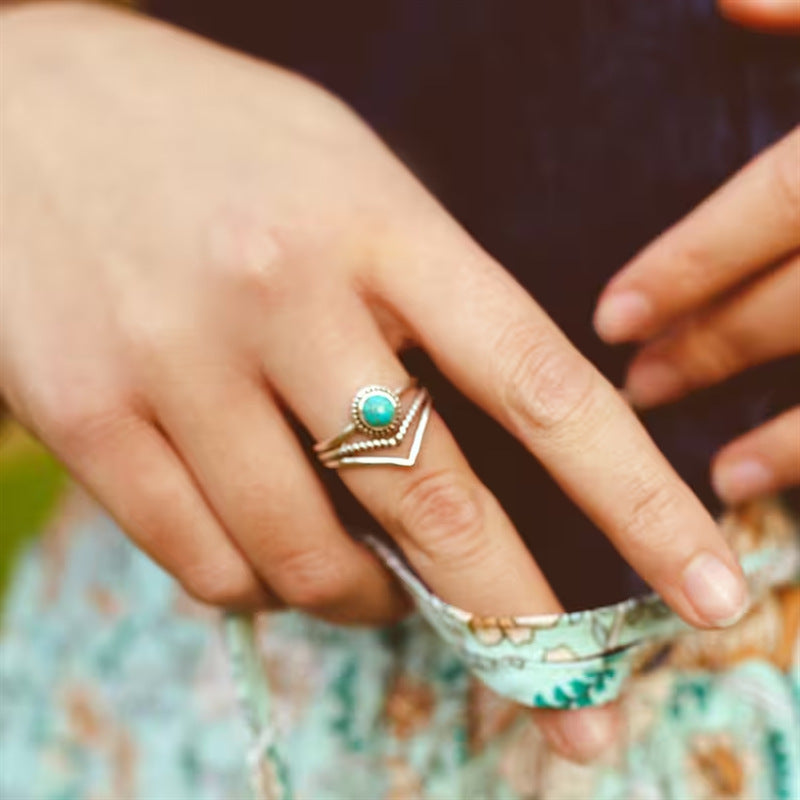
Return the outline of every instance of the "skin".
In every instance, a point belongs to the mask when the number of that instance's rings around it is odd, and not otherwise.
[[[653,407],[722,381],[750,367],[800,352],[800,127],[750,163],[695,210],[649,246],[611,280],[600,299],[595,320],[597,330],[607,342],[644,341],[629,367],[625,389],[638,407]],[[716,456],[712,465],[712,480],[720,497],[731,504],[800,484],[800,407],[794,407],[725,446]]]
[[[354,390],[367,383],[401,384],[406,373],[397,354],[407,346],[423,347],[456,386],[516,435],[681,617],[699,627],[727,624],[743,611],[747,597],[739,567],[707,512],[663,458],[620,395],[567,340],[537,304],[449,215],[343,102],[303,78],[142,18],[95,6],[44,3],[3,11],[2,125],[0,365],[3,397],[21,423],[46,443],[140,546],[201,601],[232,608],[298,607],[336,622],[378,623],[399,618],[409,603],[373,557],[349,539],[284,416],[293,415],[318,439],[341,429]],[[562,608],[507,516],[472,471],[440,416],[434,415],[415,469],[342,470],[341,479],[398,543],[421,576],[445,599],[480,614],[557,612]],[[615,735],[616,709],[611,707],[537,714],[544,733],[568,758],[587,759],[599,753]]]

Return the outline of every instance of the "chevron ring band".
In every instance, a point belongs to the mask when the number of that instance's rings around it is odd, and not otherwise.
[[[314,450],[323,465],[330,468],[364,465],[384,465],[404,467],[412,467],[416,462],[429,419],[432,406],[431,396],[425,388],[417,386],[415,379],[411,379],[403,386],[393,389],[378,385],[370,385],[360,388],[351,402],[351,421],[338,435],[314,445]],[[407,441],[411,441],[405,455],[400,455]]]

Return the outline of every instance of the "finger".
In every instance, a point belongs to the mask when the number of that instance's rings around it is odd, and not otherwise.
[[[536,709],[532,712],[534,720],[544,734],[550,746],[563,756],[579,763],[588,763],[608,750],[610,742],[618,740],[621,735],[622,721],[617,702],[602,706],[564,712],[548,709]]]
[[[55,447],[77,477],[115,518],[136,544],[176,578],[193,597],[213,605],[239,609],[276,607],[281,605],[261,583],[244,558],[227,536],[171,446],[149,421],[131,414],[123,418],[106,416],[83,420],[64,436],[54,435]]]
[[[156,395],[158,413],[222,521],[258,574],[285,603],[335,621],[370,623],[395,620],[408,610],[408,600],[374,556],[347,534],[336,516],[320,483],[288,424],[266,391],[259,373],[248,377],[241,366],[211,355],[213,348],[205,348],[203,354],[187,355],[191,362],[167,367],[173,373],[192,375],[191,382],[160,381],[165,390]]]
[[[576,351],[554,324],[512,278],[453,228],[434,230],[418,221],[414,227],[424,247],[405,253],[398,245],[388,269],[375,273],[382,294],[408,323],[440,367],[462,390],[496,418],[536,455],[569,495],[610,538],[621,553],[684,619],[695,625],[724,625],[737,618],[746,606],[746,587],[738,563],[706,510],[675,473],[616,390]]]
[[[800,2],[796,0],[718,0],[718,5],[722,14],[730,20],[746,27],[758,30],[781,32],[800,32]]]
[[[409,469],[386,466],[343,468],[338,471],[347,486],[398,543],[413,567],[431,589],[446,601],[476,613],[498,615],[560,611],[562,607],[497,501],[475,476],[440,417],[434,414],[430,420],[417,463]],[[294,322],[311,335],[288,343],[270,335],[264,345],[266,368],[281,395],[316,438],[329,438],[346,424],[350,400],[362,385],[401,386],[408,377],[401,363],[384,341],[370,314],[353,295],[341,296],[321,291],[327,301],[324,308],[307,307],[308,319],[298,319],[299,309],[293,309]],[[557,748],[565,740],[557,735],[561,725],[571,732],[567,757],[590,758],[609,743],[615,729],[616,709],[586,709],[568,723],[561,721],[575,712],[561,712],[544,718],[543,725]]]
[[[678,399],[693,390],[717,383],[749,367],[792,354],[800,352],[800,323],[797,312],[800,305],[800,256],[766,275],[717,306],[643,348],[630,366],[625,387],[633,403],[640,408]]]
[[[602,294],[595,315],[595,328],[606,342],[648,338],[682,314],[702,306],[721,293],[730,289],[754,273],[787,256],[800,245],[800,129],[797,129],[748,165],[684,219],[657,239],[612,279]]]
[[[730,443],[717,454],[712,467],[712,480],[716,491],[723,500],[732,504],[800,484],[800,407],[796,407]]]
[[[423,579],[445,600],[480,614],[514,614],[556,611],[561,609],[549,586],[497,501],[474,475],[441,418],[434,412],[430,417],[417,463],[411,468],[376,466],[338,470],[343,482],[398,542]],[[316,438],[331,437],[347,423],[350,401],[361,386],[377,384],[395,388],[408,380],[405,369],[384,340],[369,311],[350,293],[320,310],[318,321],[313,320],[314,308],[307,308],[308,320],[297,324],[314,335],[289,342],[272,337],[264,344],[266,369],[278,393]]]

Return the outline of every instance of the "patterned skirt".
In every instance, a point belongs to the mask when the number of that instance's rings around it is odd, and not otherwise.
[[[747,572],[755,602],[743,621],[724,631],[691,631],[653,595],[582,613],[514,618],[478,618],[447,605],[431,594],[394,553],[372,542],[415,599],[419,613],[383,629],[339,628],[295,612],[229,617],[190,600],[171,578],[139,551],[85,497],[73,492],[50,529],[25,556],[6,604],[0,654],[0,797],[17,800],[231,800],[240,798],[316,800],[621,800],[787,799],[800,797],[800,589],[797,585],[798,537],[790,516],[776,503],[752,504],[721,521]],[[574,707],[603,703],[618,696],[624,717],[623,734],[616,745],[590,766],[574,765],[549,750],[525,706]]]

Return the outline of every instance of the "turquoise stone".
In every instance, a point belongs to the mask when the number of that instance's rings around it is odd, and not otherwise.
[[[369,427],[378,429],[388,427],[394,419],[396,409],[395,404],[391,398],[381,394],[374,394],[367,397],[363,402],[361,409],[361,415],[363,420]]]

